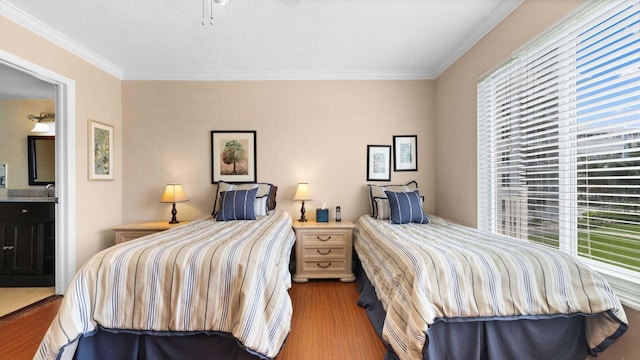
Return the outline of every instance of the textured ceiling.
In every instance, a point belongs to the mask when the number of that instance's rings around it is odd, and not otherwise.
[[[206,25],[202,25],[203,0],[0,0],[0,13],[65,46],[123,79],[247,80],[280,79],[427,79],[436,77],[518,5],[523,0],[231,0],[225,5],[205,0]],[[209,25],[209,7],[212,2],[213,25]]]

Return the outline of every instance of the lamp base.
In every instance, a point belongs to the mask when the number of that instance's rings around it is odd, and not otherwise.
[[[302,201],[301,212],[301,216],[299,220],[297,221],[302,222],[307,222],[305,215],[306,209],[305,211],[304,201]]]
[[[172,218],[169,224],[175,224],[179,223],[176,216],[177,214],[176,205],[177,204],[173,203],[172,208],[171,215],[172,213]]]

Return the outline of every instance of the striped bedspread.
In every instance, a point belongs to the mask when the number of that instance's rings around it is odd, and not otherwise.
[[[278,210],[273,214],[254,221],[235,221],[219,222],[209,219],[202,219],[159,233],[114,246],[95,255],[79,270],[64,297],[57,315],[45,336],[36,355],[36,359],[72,358],[80,336],[94,332],[98,326],[109,329],[124,329],[136,331],[181,332],[206,331],[229,333],[252,352],[273,358],[278,354],[289,332],[292,307],[287,291],[291,284],[289,269],[289,255],[295,239],[290,216],[284,211]]]
[[[618,337],[626,330],[626,315],[618,299],[604,279],[575,258],[556,250],[524,241],[519,241],[460,225],[430,215],[431,225],[410,224],[396,225],[364,215],[357,221],[354,245],[365,271],[374,286],[387,314],[383,329],[383,336],[401,359],[421,359],[428,327],[439,319],[452,318],[458,321],[476,321],[500,318],[508,320],[552,317],[561,314],[595,314],[586,318],[586,339],[592,351]]]

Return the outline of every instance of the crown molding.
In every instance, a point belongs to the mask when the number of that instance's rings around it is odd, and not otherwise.
[[[420,72],[404,73],[370,73],[366,72],[342,73],[326,72],[328,73],[316,72],[172,72],[168,73],[164,72],[137,72],[133,71],[124,73],[123,80],[160,81],[164,80],[171,81],[278,81],[301,80],[431,80],[435,79],[434,74]]]
[[[0,15],[1,15],[29,30],[86,61],[113,76],[119,79],[123,79],[124,70],[94,53],[72,40],[25,12],[4,1],[0,1]]]
[[[525,1],[523,0],[519,0],[515,1],[503,1],[477,26],[474,32],[474,36],[469,37],[457,47],[457,49],[444,59],[444,61],[436,69],[435,74],[435,78],[439,77],[444,72],[486,35],[492,30]]]

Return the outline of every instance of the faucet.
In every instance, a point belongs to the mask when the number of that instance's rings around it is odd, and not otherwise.
[[[46,196],[49,197],[50,195],[50,190],[55,188],[55,185],[53,184],[47,184],[45,187]]]

